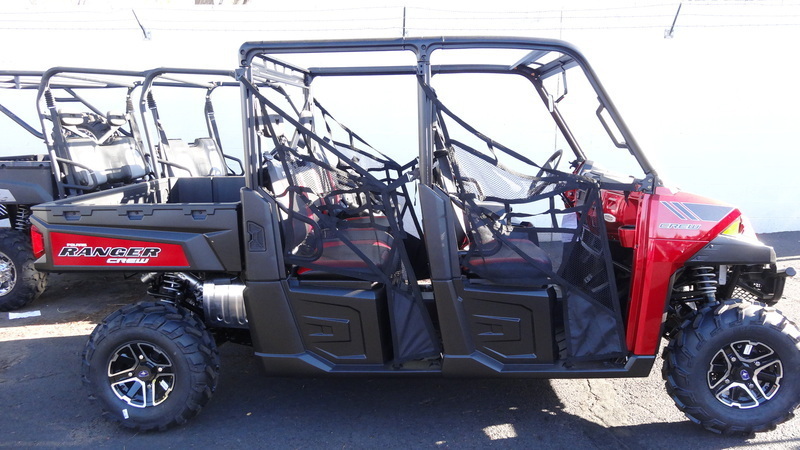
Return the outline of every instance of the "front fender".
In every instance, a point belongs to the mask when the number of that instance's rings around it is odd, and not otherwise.
[[[776,264],[776,255],[773,248],[757,241],[742,239],[737,237],[720,234],[687,261],[686,265],[737,265]]]

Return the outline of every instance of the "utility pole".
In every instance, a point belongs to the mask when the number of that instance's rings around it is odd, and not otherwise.
[[[405,37],[407,36],[406,23],[406,8],[404,5],[403,9],[403,13],[402,30],[402,36]]]
[[[670,28],[666,30],[665,31],[664,39],[671,39],[673,36],[675,24],[676,24],[678,16],[681,10],[682,4],[683,3],[679,3],[679,5],[672,24]]]
[[[146,30],[133,9],[131,10],[137,23],[140,27],[142,31],[145,40],[149,40],[151,39],[151,35],[150,31]]]

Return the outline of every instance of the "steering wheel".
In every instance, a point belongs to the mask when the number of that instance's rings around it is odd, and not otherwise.
[[[563,153],[563,149],[558,149],[549,157],[541,167],[539,171],[536,176],[541,177],[546,171],[551,170],[555,170],[560,163]]]
[[[558,149],[549,157],[541,167],[536,175],[536,179],[540,178],[548,171],[556,170],[561,160],[563,153],[563,149]],[[532,195],[539,195],[549,183],[540,180],[532,182],[535,184],[530,191]]]

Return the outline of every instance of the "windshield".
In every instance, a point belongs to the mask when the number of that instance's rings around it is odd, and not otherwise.
[[[569,131],[588,159],[601,166],[606,168],[619,175],[630,176],[639,179],[645,176],[642,168],[628,150],[627,143],[606,109],[600,102],[596,92],[580,67],[576,66],[544,79],[542,85],[547,95],[547,106],[557,111],[569,127]],[[563,134],[559,133],[555,140],[565,139]]]

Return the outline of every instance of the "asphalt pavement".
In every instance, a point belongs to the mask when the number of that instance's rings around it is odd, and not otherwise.
[[[795,418],[779,426],[777,430],[748,439],[717,436],[689,422],[666,395],[658,363],[648,378],[629,379],[563,380],[474,380],[431,378],[410,379],[404,378],[274,378],[266,377],[249,347],[227,343],[220,348],[222,366],[218,391],[200,415],[183,426],[161,433],[139,433],[128,431],[104,419],[80,382],[80,355],[88,334],[99,320],[120,306],[146,298],[139,279],[126,279],[116,274],[52,274],[47,292],[33,304],[17,313],[38,314],[24,319],[0,312],[0,447],[155,448],[223,447],[228,448],[470,448],[474,447],[577,448],[800,448],[800,419]],[[800,232],[764,234],[760,239],[776,248],[780,265],[800,268]],[[800,278],[790,279],[779,307],[793,321],[800,322]]]

